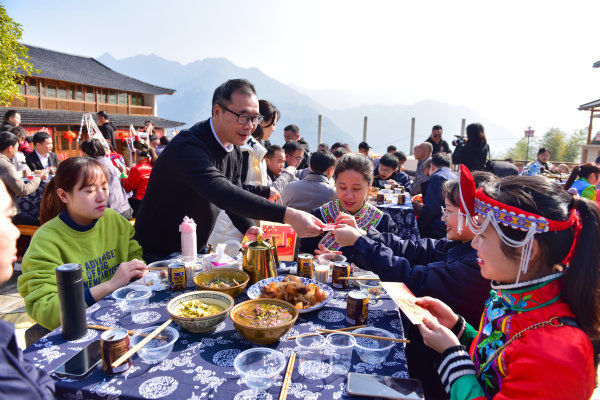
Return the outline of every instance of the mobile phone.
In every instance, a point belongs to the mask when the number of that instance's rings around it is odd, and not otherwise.
[[[396,378],[388,376],[372,375],[356,373],[348,373],[348,383],[347,392],[351,395],[371,397],[379,397],[389,399],[401,399],[420,400],[424,399],[423,391],[419,380],[404,378]]]
[[[101,360],[100,340],[95,340],[54,370],[55,374],[60,377],[67,377],[79,379],[84,377],[92,371],[98,364]]]

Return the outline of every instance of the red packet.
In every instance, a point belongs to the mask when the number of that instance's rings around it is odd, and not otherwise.
[[[293,261],[296,244],[296,234],[293,228],[288,225],[264,222],[260,224],[263,231],[263,238],[269,238],[276,237],[277,249],[278,256],[281,261]]]
[[[381,282],[381,285],[396,304],[413,324],[418,325],[423,323],[423,318],[427,318],[434,321],[438,320],[426,309],[416,304],[416,298],[404,283],[400,282]]]
[[[325,232],[335,230],[337,226],[337,224],[329,223],[327,224],[323,224],[325,225],[320,228]]]

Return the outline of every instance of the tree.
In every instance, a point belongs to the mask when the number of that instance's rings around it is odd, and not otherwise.
[[[21,25],[12,20],[7,14],[4,6],[0,4],[0,105],[7,105],[11,103],[15,97],[21,98],[20,85],[24,83],[24,74],[29,75],[34,71],[32,64],[28,61],[27,48],[18,42],[22,35],[22,30]]]
[[[526,160],[527,148],[527,138],[521,138],[515,145],[508,150],[505,157],[507,158],[511,158],[515,160]],[[535,139],[530,139],[529,148],[529,155],[528,159],[530,160],[534,158],[537,150],[536,141]]]
[[[539,147],[543,147],[547,149],[550,153],[550,161],[564,161],[565,147],[567,135],[562,131],[558,128],[551,128],[543,135],[540,141]]]
[[[581,129],[573,132],[571,136],[568,139],[565,145],[565,150],[564,154],[563,161],[572,162],[580,161],[579,160],[581,156],[581,150],[580,146],[585,143],[587,135],[587,129]]]

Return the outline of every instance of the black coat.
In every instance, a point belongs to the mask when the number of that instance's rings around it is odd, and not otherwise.
[[[0,127],[0,132],[9,131],[15,126],[7,122],[6,123],[2,123]]]
[[[435,143],[431,137],[430,137],[425,140],[425,141],[433,145],[432,155],[433,155],[440,152],[451,154],[452,152],[449,145],[448,144],[445,140],[441,140],[439,143]]]
[[[489,146],[486,144],[477,144],[467,141],[465,145],[458,145],[455,150],[452,156],[452,162],[455,164],[464,164],[470,171],[481,170],[485,170],[485,165],[489,150]]]
[[[35,150],[25,156],[26,162],[28,166],[32,171],[37,170],[43,170],[44,168],[41,161],[38,156]],[[49,162],[48,166],[57,167],[59,162],[58,158],[56,154],[50,151],[49,156]]]
[[[399,185],[404,186],[406,192],[410,192],[412,187],[411,185],[410,178],[405,172],[398,170],[392,174],[388,179],[383,179],[378,175],[375,176],[373,180],[373,187],[383,188],[389,179],[395,180]]]
[[[114,134],[115,130],[115,126],[109,121],[106,122],[106,123],[99,127],[99,129],[103,136],[107,141],[110,146],[111,146],[114,151],[116,148],[116,144]]]
[[[303,158],[300,163],[300,164],[297,169],[300,170],[300,169],[304,169],[309,167],[310,149],[308,144],[303,137],[298,140],[298,143],[302,144],[304,148],[304,154]]]
[[[214,137],[210,125],[210,120],[197,123],[189,129],[180,132],[165,148],[153,167],[147,189],[136,218],[136,238],[144,250],[144,257],[147,262],[159,258],[163,258],[174,252],[181,251],[180,235],[178,228],[184,216],[192,217],[197,225],[197,243],[199,251],[206,246],[207,239],[214,226],[219,210],[226,210],[234,225],[240,232],[245,233],[254,223],[250,218],[278,222],[283,222],[286,207],[272,203],[241,188],[240,174],[242,167],[242,153],[237,145],[231,152],[226,152]]]
[[[438,240],[424,239],[417,241],[402,240],[394,235],[380,233],[376,230],[371,229],[366,237],[359,238],[354,246],[342,248],[343,254],[361,268],[375,272],[384,281],[404,282],[417,297],[428,296],[438,299],[450,306],[452,310],[462,316],[473,326],[477,327],[490,292],[490,281],[482,277],[477,261],[477,254],[469,242],[465,243],[443,239]],[[407,318],[402,318],[406,337],[412,341],[406,348],[407,362],[410,376],[421,380],[427,399],[446,398],[435,367],[440,355],[424,345],[418,327],[411,324]]]
[[[442,193],[442,187],[445,181],[458,178],[448,167],[443,167],[434,173],[427,181],[422,184],[423,198],[423,206],[417,220],[419,230],[421,237],[439,239],[446,236],[446,226],[441,220],[442,212],[441,210],[444,205],[444,199]]]

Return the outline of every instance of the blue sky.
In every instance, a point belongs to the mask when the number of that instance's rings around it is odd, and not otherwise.
[[[256,67],[278,80],[311,89],[337,89],[348,90],[370,102],[410,104],[428,98],[468,107],[520,135],[530,123],[538,131],[554,126],[569,130],[587,127],[589,114],[577,111],[577,105],[600,98],[600,69],[591,69],[593,62],[600,60],[597,31],[600,1],[508,1],[498,2],[466,1],[434,1],[422,2],[394,1],[220,1],[59,1],[1,0],[11,17],[23,25],[25,42],[52,49],[96,57],[106,52],[118,58],[151,53],[184,63],[209,57],[224,57],[243,67]]]

